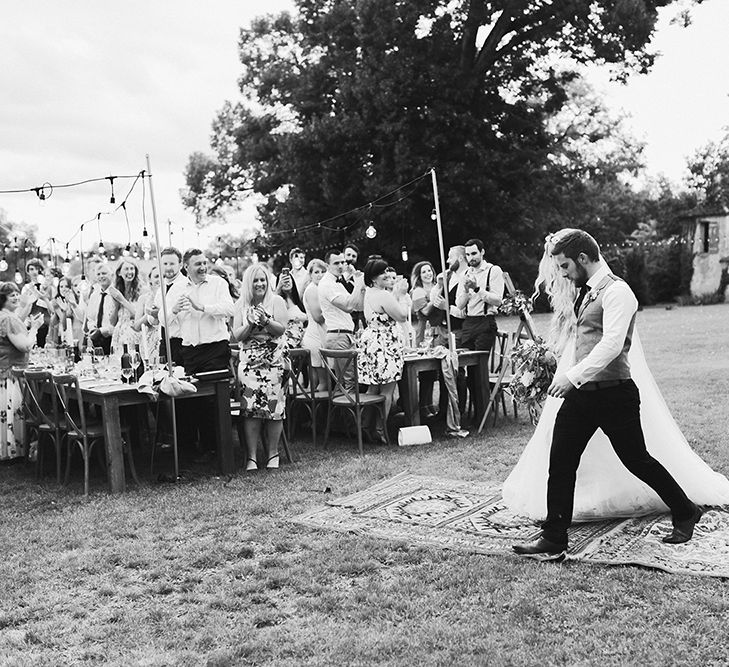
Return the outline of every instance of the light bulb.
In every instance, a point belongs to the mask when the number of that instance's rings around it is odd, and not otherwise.
[[[23,282],[23,278],[20,272],[18,271],[15,272],[14,280],[17,284],[21,284]]]
[[[52,259],[49,258],[46,262],[47,269],[48,268],[52,268],[54,264]]]
[[[81,274],[81,279],[78,284],[78,287],[80,291],[85,292],[89,289],[89,284],[84,274]]]
[[[140,246],[142,251],[146,254],[151,251],[151,244],[147,230],[144,228],[142,235],[142,240]]]
[[[131,248],[130,244],[127,244],[125,248],[122,252],[122,255],[125,256],[125,257],[130,255],[131,253]]]
[[[401,251],[402,262],[407,262],[409,257],[407,247],[403,245]]]
[[[222,264],[224,263],[222,258],[220,257],[219,257],[214,261],[215,265],[220,266],[224,265]]]
[[[5,272],[3,271],[7,271],[8,267],[8,265],[7,261],[3,258],[4,259],[0,259],[0,271]]]
[[[370,222],[365,232],[366,237],[370,239],[372,239],[376,237],[377,233],[377,231],[372,222]]]
[[[98,253],[102,255],[104,255],[106,251],[104,246],[103,241],[100,241],[98,245]]]
[[[109,258],[112,262],[113,261],[117,258],[116,257],[113,253],[112,256],[111,254]]]
[[[432,221],[436,221],[437,219],[437,215],[435,209],[434,209],[431,214],[431,216],[430,216]]]
[[[64,275],[68,275],[69,271],[70,271],[71,265],[70,261],[67,257],[66,259],[62,265],[62,271]]]

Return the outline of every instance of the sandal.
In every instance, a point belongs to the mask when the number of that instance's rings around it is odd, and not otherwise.
[[[279,454],[277,453],[268,458],[266,466],[267,469],[279,469]]]
[[[246,468],[246,472],[254,471],[258,470],[258,465],[256,460],[251,458],[248,458]]]

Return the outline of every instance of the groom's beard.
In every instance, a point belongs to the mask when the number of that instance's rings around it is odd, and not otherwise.
[[[575,268],[577,268],[577,276],[575,279],[574,283],[576,287],[581,288],[586,285],[589,278],[587,271],[583,266],[579,265]]]

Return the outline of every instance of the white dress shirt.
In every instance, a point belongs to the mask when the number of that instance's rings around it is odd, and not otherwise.
[[[105,336],[111,336],[118,318],[118,305],[115,299],[107,292],[104,299],[102,321],[100,329],[101,333]],[[94,285],[87,304],[86,311],[86,327],[87,331],[94,331],[97,327],[97,320],[102,291],[99,285]]]
[[[340,330],[354,331],[354,323],[350,314],[351,310],[356,310],[356,306],[363,296],[357,288],[350,294],[343,284],[339,283],[334,275],[328,271],[321,279],[318,286],[318,293],[322,314],[325,320],[325,327],[327,331]]]
[[[603,335],[600,341],[585,358],[565,373],[572,384],[578,387],[591,380],[622,352],[630,325],[638,307],[637,299],[628,285],[623,280],[617,280],[606,287],[602,293],[603,317]],[[611,271],[605,263],[587,282],[588,288],[593,290]],[[583,305],[590,300],[590,291],[584,297]]]
[[[221,277],[214,275],[207,275],[205,280],[198,284],[193,283],[187,279],[187,286],[183,293],[188,295],[204,308],[202,312],[192,308],[179,312],[177,318],[180,324],[181,330],[182,344],[188,346],[195,346],[229,339],[228,322],[229,318],[233,317],[234,309],[234,304],[229,292],[228,283]]]
[[[460,279],[456,295],[456,307],[470,317],[488,315],[496,315],[504,293],[504,282],[502,269],[496,265],[483,261],[478,268],[469,266]],[[477,290],[464,288],[464,282],[470,278],[476,282]],[[487,299],[498,302],[491,304]]]
[[[161,283],[160,288],[155,295],[154,304],[159,309],[158,318],[159,322],[164,326],[162,304],[162,295],[166,293],[165,299],[166,303],[168,322],[168,333],[171,338],[182,338],[181,326],[177,314],[172,313],[172,308],[179,298],[186,293],[190,282],[186,276],[180,272],[170,284],[163,279]]]

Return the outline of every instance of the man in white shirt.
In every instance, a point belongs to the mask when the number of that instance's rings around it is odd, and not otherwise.
[[[108,293],[111,283],[111,271],[108,265],[102,263],[96,268],[95,284],[87,304],[85,327],[87,331],[87,336],[91,341],[94,347],[101,347],[106,355],[110,354],[112,334],[118,318],[118,308],[116,300]]]
[[[155,325],[163,319],[162,308],[162,299],[164,293],[167,315],[167,328],[170,339],[171,361],[180,366],[184,365],[182,354],[182,338],[181,327],[177,313],[173,313],[173,307],[188,287],[189,282],[186,276],[181,272],[182,264],[182,255],[178,249],[173,247],[168,247],[161,250],[161,257],[163,276],[160,287],[155,297],[154,303],[148,310],[147,314],[149,323]],[[164,321],[159,349],[159,357],[167,357],[164,326]]]
[[[468,267],[460,278],[454,305],[464,313],[465,317],[461,331],[460,346],[470,350],[490,350],[496,337],[497,329],[495,317],[503,298],[504,286],[503,272],[499,266],[486,262],[484,258],[484,245],[480,239],[471,239],[465,243],[465,256]]]
[[[226,280],[216,275],[208,275],[208,261],[202,250],[194,248],[186,251],[183,257],[183,264],[187,274],[187,285],[170,309],[179,322],[182,341],[182,356],[186,373],[193,374],[208,371],[228,369],[230,354],[228,321],[233,315],[233,303]],[[198,431],[200,458],[204,461],[211,460],[216,445],[214,441],[216,412],[214,408],[214,399],[189,400],[188,420],[193,432]]]
[[[328,268],[327,272],[321,279],[318,286],[318,293],[322,314],[325,320],[326,336],[323,347],[327,349],[342,350],[353,349],[355,345],[354,332],[354,324],[351,313],[358,309],[362,309],[365,288],[363,275],[360,271],[353,274],[353,288],[351,293],[346,289],[342,275],[344,270],[345,260],[343,254],[339,251],[331,251],[326,254],[325,259]],[[344,379],[345,389],[354,389],[354,368],[347,373]]]
[[[631,377],[628,359],[638,303],[628,284],[614,276],[601,258],[597,242],[583,230],[566,230],[560,234],[552,252],[565,278],[573,281],[581,290],[574,307],[576,316],[575,365],[566,372],[555,376],[548,391],[551,396],[565,399],[555,419],[550,458],[547,497],[547,519],[542,526],[542,536],[534,543],[513,546],[516,552],[546,560],[562,558],[567,548],[567,529],[571,525],[576,474],[581,456],[594,432],[599,428],[607,435],[617,456],[629,471],[653,489],[670,509],[673,517],[673,532],[662,539],[668,543],[682,543],[691,539],[695,525],[702,517],[702,510],[690,500],[668,471],[647,452],[641,425],[639,392]]]

